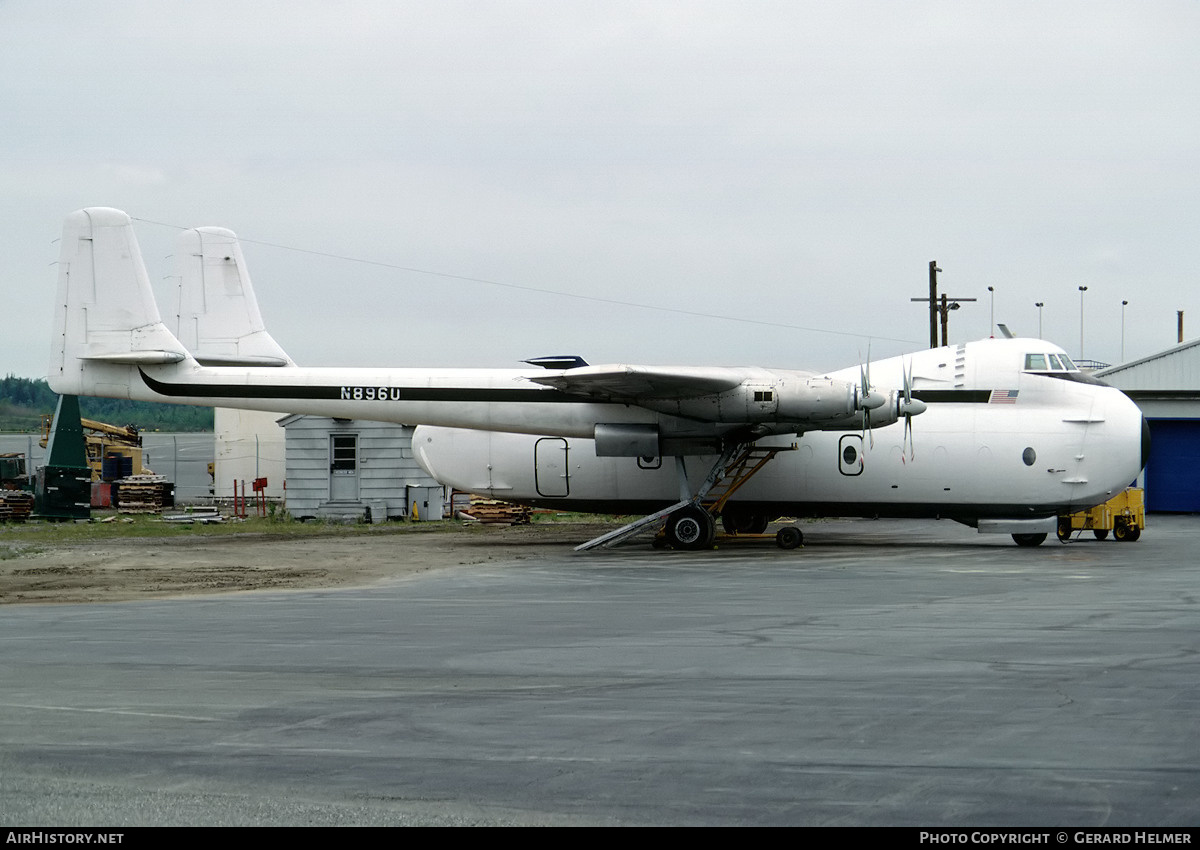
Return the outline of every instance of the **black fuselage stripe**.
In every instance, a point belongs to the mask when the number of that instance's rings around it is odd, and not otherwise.
[[[303,399],[316,400],[472,402],[594,403],[598,400],[553,389],[514,388],[408,387],[362,385],[309,386],[188,383],[172,383],[156,380],[139,368],[139,372],[146,386],[157,394],[168,397],[189,398]],[[917,390],[912,393],[913,397],[927,403],[989,403],[992,390]]]
[[[584,403],[592,400],[550,389],[490,388],[443,388],[360,385],[312,386],[171,383],[155,380],[139,368],[141,376],[147,387],[157,394],[169,397],[192,398],[302,399],[313,400],[486,402]],[[368,390],[373,394],[369,397],[365,394]]]
[[[914,390],[911,396],[927,403],[988,403],[992,395],[992,390]]]

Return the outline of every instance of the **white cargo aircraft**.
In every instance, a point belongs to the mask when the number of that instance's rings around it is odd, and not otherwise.
[[[1032,339],[988,340],[929,350],[826,374],[757,368],[590,366],[577,357],[537,358],[531,370],[298,368],[264,329],[235,236],[217,227],[186,232],[177,330],[187,346],[161,320],[128,215],[115,209],[90,208],[70,214],[64,225],[50,384],[59,393],[302,413],[419,425],[413,443],[421,464],[438,480],[458,488],[516,502],[583,511],[650,512],[644,519],[584,546],[613,542],[665,519],[667,541],[680,548],[703,548],[713,541],[715,513],[729,531],[760,532],[772,516],[947,517],[988,532],[1010,533],[1019,545],[1038,545],[1055,529],[1058,515],[1104,502],[1132,482],[1144,464],[1149,434],[1139,410],[1124,394],[1080,372],[1058,346]],[[799,531],[791,525],[779,533],[780,546],[799,545]]]

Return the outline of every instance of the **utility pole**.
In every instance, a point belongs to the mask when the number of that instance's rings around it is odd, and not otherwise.
[[[960,309],[960,302],[975,302],[976,298],[961,298],[949,297],[943,293],[940,297],[940,305],[937,290],[937,274],[943,271],[937,265],[936,261],[929,261],[929,298],[910,298],[912,302],[928,301],[930,310],[930,349],[938,348],[938,328],[940,319],[942,345],[948,345],[948,315],[950,310]]]
[[[930,349],[938,347],[937,324],[937,274],[942,271],[937,265],[936,260],[929,261],[929,298],[930,320]]]

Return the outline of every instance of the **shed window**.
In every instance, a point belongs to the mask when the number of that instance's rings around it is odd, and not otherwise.
[[[332,448],[331,471],[356,471],[357,435],[349,434],[340,435],[332,435]]]

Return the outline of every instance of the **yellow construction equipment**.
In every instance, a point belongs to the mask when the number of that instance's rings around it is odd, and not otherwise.
[[[117,426],[81,417],[80,421],[84,434],[88,464],[91,469],[93,482],[123,478],[133,475],[152,474],[143,464],[142,440],[137,428],[131,425]],[[53,425],[53,415],[43,415],[42,420],[42,438],[39,444],[46,448]]]
[[[1106,539],[1111,530],[1116,541],[1129,542],[1138,540],[1145,524],[1144,492],[1141,488],[1129,487],[1109,501],[1088,510],[1060,516],[1057,533],[1060,540],[1067,540],[1076,532],[1091,530],[1098,540]]]

